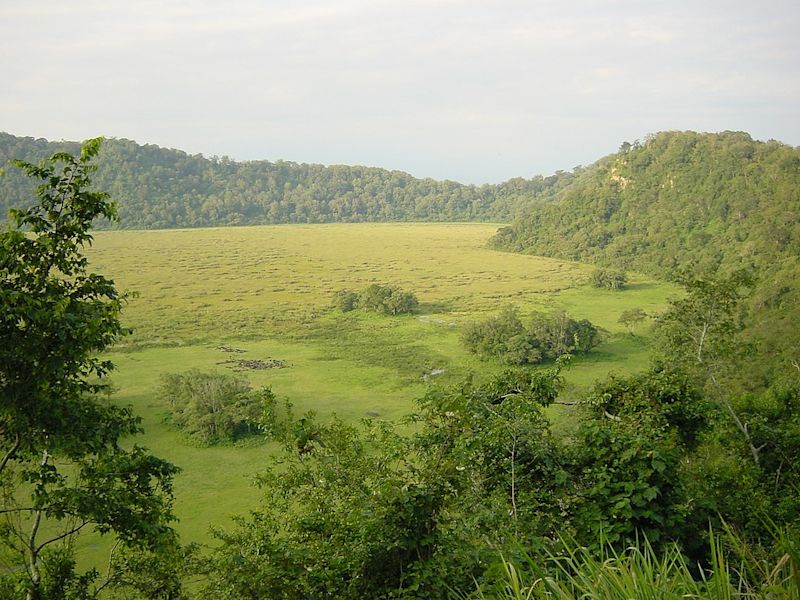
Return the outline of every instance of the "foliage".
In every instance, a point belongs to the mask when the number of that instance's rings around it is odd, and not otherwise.
[[[713,432],[698,450],[698,456],[685,467],[685,479],[691,488],[690,492],[713,518],[717,515],[738,528],[751,540],[766,536],[765,515],[780,525],[797,524],[800,504],[797,499],[798,471],[792,466],[800,455],[800,429],[794,412],[797,408],[797,387],[774,383],[766,387],[753,380],[751,361],[753,349],[742,337],[747,317],[744,294],[753,284],[750,272],[740,270],[727,275],[682,275],[680,279],[686,287],[686,295],[675,300],[656,322],[663,359],[673,365],[681,365],[705,391],[706,398],[718,406],[718,415]]]
[[[417,564],[431,557],[438,545],[432,531],[443,495],[449,494],[447,482],[429,477],[412,465],[405,444],[388,428],[375,428],[361,436],[354,427],[338,422],[320,426],[307,417],[287,443],[285,465],[268,470],[261,478],[265,499],[262,507],[233,531],[216,533],[223,545],[207,566],[211,581],[206,593],[221,598],[258,597],[302,598],[327,596],[341,598],[385,597],[393,590],[400,594],[419,585]],[[309,431],[316,441],[310,443]]]
[[[507,372],[480,386],[469,380],[449,389],[432,388],[420,402],[414,435],[404,437],[388,425],[373,422],[361,430],[342,423],[320,424],[311,417],[303,418],[287,439],[284,457],[263,476],[265,498],[259,510],[229,531],[217,531],[222,545],[208,560],[204,569],[212,580],[205,592],[221,597],[260,597],[417,598],[444,597],[451,589],[464,589],[483,575],[497,550],[512,552],[518,543],[538,548],[562,531],[573,532],[578,542],[600,551],[605,540],[621,549],[643,531],[666,548],[670,539],[697,533],[682,527],[682,519],[690,509],[679,469],[707,423],[707,407],[683,375],[659,370],[625,380],[612,379],[599,387],[587,406],[586,416],[572,444],[553,436],[543,410],[557,399],[561,385],[560,364],[552,371]]]
[[[764,381],[786,380],[787,366],[797,360],[796,348],[800,346],[800,289],[795,285],[800,277],[800,229],[797,210],[800,200],[800,149],[773,141],[759,143],[743,132],[708,134],[687,131],[658,133],[586,168],[556,194],[552,202],[530,204],[509,228],[502,228],[493,240],[493,247],[641,271],[664,277],[687,265],[692,272],[714,272],[725,276],[741,268],[751,269],[759,277],[748,304],[759,316],[748,324],[747,337],[761,339],[761,351],[749,359]]]
[[[12,563],[0,576],[4,586],[13,587],[29,598],[62,598],[121,583],[110,574],[102,581],[98,572],[76,573],[72,551],[75,536],[91,526],[100,533],[113,533],[125,547],[151,549],[176,545],[171,528],[172,477],[178,469],[137,446],[120,443],[129,436],[140,432],[139,420],[128,409],[111,404],[105,396],[111,391],[105,379],[114,366],[97,356],[125,332],[117,318],[124,299],[111,280],[88,271],[82,249],[93,241],[89,231],[95,217],[114,218],[114,208],[105,194],[89,190],[92,161],[99,149],[100,139],[86,141],[78,158],[59,152],[38,166],[20,161],[14,163],[31,178],[42,180],[36,191],[38,202],[27,209],[10,211],[14,226],[0,233],[0,395],[0,496],[2,500],[0,538],[3,556]]]
[[[685,531],[682,526],[690,509],[690,501],[680,471],[681,464],[686,461],[700,434],[707,428],[713,408],[682,373],[657,367],[645,373],[627,378],[610,377],[597,385],[587,404],[591,417],[582,421],[576,436],[576,460],[581,474],[580,499],[576,506],[577,525],[582,540],[606,540],[613,544],[633,542],[643,532],[651,541],[660,543],[666,535],[673,540],[695,536],[695,530]]]
[[[265,418],[272,421],[276,398],[270,388],[252,389],[246,378],[223,373],[192,370],[182,374],[166,374],[161,377],[160,395],[169,405],[172,423],[192,438],[204,444],[231,442],[242,436],[260,432]]]
[[[739,270],[726,277],[680,275],[679,279],[686,287],[686,296],[672,302],[669,308],[658,318],[656,332],[661,341],[661,351],[667,360],[683,366],[709,387],[709,391],[726,411],[749,449],[756,464],[760,461],[760,450],[754,443],[747,424],[737,412],[732,395],[736,392],[736,387],[732,385],[733,375],[741,365],[741,360],[747,353],[747,347],[742,340],[740,334],[744,327],[744,308],[742,304],[742,290],[752,285],[752,278],[748,271]]]
[[[627,282],[627,277],[624,271],[607,269],[596,269],[592,276],[592,285],[597,288],[601,288],[618,290],[624,288]]]
[[[656,330],[664,355],[694,371],[699,371],[700,377],[705,378],[717,373],[726,366],[735,369],[741,356],[746,353],[747,348],[740,336],[745,324],[744,294],[754,284],[750,271],[738,270],[728,276],[702,275],[680,273],[676,280],[686,289],[686,295],[671,302],[667,310],[657,318]]]
[[[619,317],[618,322],[628,328],[631,335],[633,335],[636,326],[645,320],[648,316],[646,312],[640,308],[636,308],[628,309],[622,312]]]
[[[537,407],[550,403],[556,392],[555,373],[506,375],[483,387],[466,384],[447,393],[433,392],[423,400],[418,418],[424,429],[419,436],[401,436],[387,424],[373,422],[361,430],[337,421],[322,425],[307,415],[286,439],[284,458],[261,477],[265,498],[260,509],[233,530],[217,532],[222,545],[205,567],[212,581],[205,592],[222,598],[257,597],[417,598],[444,597],[453,584],[466,585],[481,571],[481,562],[491,551],[478,541],[485,535],[501,537],[517,523],[523,528],[536,525],[526,519],[528,512],[512,513],[496,510],[524,506],[515,485],[534,476],[527,466],[551,475],[558,465],[548,463],[551,445],[546,434],[546,422]],[[524,485],[530,497],[546,493]]]
[[[342,312],[348,312],[354,310],[358,307],[359,295],[356,291],[346,290],[340,290],[335,293],[333,303],[334,307]]]
[[[797,551],[797,539],[786,532],[778,532],[775,541],[782,554],[773,562],[763,562],[750,553],[750,547],[729,531],[720,535],[710,532],[706,550],[706,567],[697,574],[697,566],[683,554],[677,543],[657,552],[645,537],[620,552],[609,545],[599,556],[571,540],[560,539],[561,552],[549,552],[537,555],[525,553],[516,561],[501,559],[501,567],[491,581],[485,583],[470,597],[498,600],[525,600],[597,598],[627,600],[631,598],[697,598],[709,600],[744,600],[754,598],[777,598],[792,600],[800,599],[800,555]]]
[[[372,312],[389,315],[407,314],[412,312],[418,307],[419,302],[415,294],[403,290],[397,286],[380,284],[371,284],[360,292],[355,292],[348,290],[341,290],[336,293],[334,299],[334,306],[343,312],[347,312],[359,308]]]
[[[597,328],[586,319],[576,320],[570,318],[565,311],[556,311],[548,314],[539,312],[532,315],[529,331],[533,338],[537,340],[543,349],[544,357],[555,358],[570,353],[586,354],[599,343],[599,333]]]
[[[120,224],[124,228],[146,229],[296,223],[419,221],[482,221],[501,222],[510,220],[523,206],[549,197],[573,178],[573,173],[560,171],[548,177],[538,176],[531,179],[515,178],[498,185],[465,185],[454,182],[415,178],[406,173],[360,166],[302,164],[285,161],[258,161],[236,162],[224,157],[205,157],[150,145],[140,145],[128,140],[108,140],[98,163],[97,183],[104,189],[111,190],[119,202]],[[76,151],[77,143],[57,143],[18,137],[0,132],[0,163],[13,156],[35,161],[56,151]],[[25,205],[27,190],[24,180],[12,174],[0,181],[0,210],[14,204]]]
[[[468,323],[462,331],[462,341],[469,351],[486,356],[495,356],[512,365],[536,364],[546,359],[555,359],[568,353],[587,353],[599,342],[597,328],[585,319],[578,321],[572,319],[563,311],[557,311],[549,314],[537,312],[533,314],[528,329],[524,326],[515,307],[508,305],[497,315],[481,321]]]
[[[541,352],[527,333],[518,315],[518,310],[511,305],[506,305],[498,315],[490,317],[484,320],[466,324],[462,331],[462,341],[469,351],[480,355],[502,357],[506,362],[516,365],[541,362],[542,357]]]

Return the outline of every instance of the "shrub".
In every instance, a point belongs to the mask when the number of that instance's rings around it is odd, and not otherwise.
[[[624,288],[627,282],[627,277],[624,271],[619,270],[599,269],[593,273],[592,280],[593,287],[599,288],[614,289],[616,290]]]
[[[535,364],[545,359],[554,359],[569,353],[586,353],[598,343],[598,329],[587,320],[576,321],[562,311],[549,314],[545,313],[535,313],[528,328],[524,326],[515,307],[509,305],[503,309],[499,315],[466,325],[462,333],[462,340],[469,351],[480,355],[500,357],[504,362],[514,365]]]
[[[357,307],[359,295],[356,291],[346,290],[340,290],[335,293],[333,303],[334,307],[343,312],[348,312],[353,310]]]
[[[173,424],[192,438],[204,444],[235,441],[239,437],[260,431],[262,421],[276,397],[268,387],[253,391],[245,378],[223,373],[203,373],[195,369],[183,374],[165,374],[162,378],[160,395],[169,405]]]
[[[359,308],[381,314],[394,315],[411,313],[416,309],[419,303],[415,295],[411,292],[405,291],[395,285],[372,284],[359,293],[348,290],[339,290],[334,297],[334,306],[343,312],[347,312]]]

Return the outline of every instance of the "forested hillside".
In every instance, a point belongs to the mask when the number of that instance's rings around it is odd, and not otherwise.
[[[730,271],[741,267],[751,269],[757,280],[752,294],[750,330],[763,341],[766,353],[789,352],[797,345],[800,297],[796,286],[800,273],[800,149],[775,142],[759,142],[742,132],[704,134],[692,132],[665,132],[648,137],[643,143],[624,144],[618,153],[602,159],[576,175],[573,181],[556,195],[555,201],[532,206],[509,227],[501,229],[491,243],[497,248],[641,270],[663,277],[681,267],[691,267],[694,272]]]
[[[499,185],[476,186],[429,179],[417,179],[406,173],[359,166],[336,166],[260,161],[237,162],[224,158],[209,158],[151,145],[141,145],[129,140],[110,139],[104,144],[94,181],[95,188],[108,191],[117,203],[121,228],[160,228],[297,223],[405,221],[510,221],[521,207],[551,195],[574,178],[572,173],[560,172],[555,175],[530,179],[515,178]],[[78,151],[79,143],[55,142],[0,133],[0,165],[12,158],[36,162],[59,150]],[[26,205],[32,196],[30,183],[15,169],[9,169],[0,180],[0,211],[4,217],[9,207]]]

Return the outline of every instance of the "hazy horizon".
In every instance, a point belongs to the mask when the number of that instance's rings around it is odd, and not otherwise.
[[[426,177],[478,184],[569,170],[616,151],[621,143],[664,130],[745,131],[757,139],[800,145],[800,35],[800,5],[783,0],[760,3],[679,0],[665,5],[619,0],[586,0],[568,5],[551,1],[502,0],[491,5],[463,0],[414,0],[401,4],[377,0],[345,0],[302,2],[240,0],[233,3],[146,1],[128,5],[88,0],[76,6],[47,0],[0,9],[0,48],[6,57],[4,86],[0,87],[0,131],[52,140],[79,140],[99,135],[231,159],[376,166]]]

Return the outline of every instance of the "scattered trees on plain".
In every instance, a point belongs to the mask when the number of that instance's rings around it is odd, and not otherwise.
[[[578,417],[568,435],[554,434],[545,409],[560,401],[562,358],[551,369],[510,371],[480,382],[469,379],[451,388],[431,388],[421,400],[408,428],[377,421],[359,426],[279,414],[271,390],[252,391],[241,378],[192,372],[164,378],[177,419],[207,440],[254,427],[283,441],[284,450],[261,476],[263,505],[216,535],[220,544],[193,567],[205,576],[203,595],[222,598],[440,598],[490,580],[499,555],[512,556],[522,548],[535,557],[595,557],[642,543],[653,560],[666,548],[677,564],[697,564],[702,591],[719,590],[722,598],[754,587],[763,570],[763,596],[798,597],[800,564],[800,387],[751,376],[745,293],[753,283],[745,272],[722,274],[681,276],[686,292],[658,318],[659,356],[647,372],[602,380],[573,404]],[[79,159],[62,153],[41,166],[20,163],[27,174],[42,180],[36,207],[11,214],[16,226],[0,235],[0,445],[0,556],[12,563],[0,573],[0,598],[87,598],[115,588],[125,596],[178,598],[183,557],[170,526],[174,466],[129,443],[140,424],[130,411],[108,402],[106,377],[113,366],[97,356],[124,332],[117,318],[124,299],[107,278],[89,272],[80,248],[92,241],[88,230],[95,216],[114,217],[105,195],[87,191],[90,162],[100,142],[87,143]],[[464,329],[464,342],[475,351],[523,364],[589,350],[596,342],[597,328],[561,313],[533,315],[527,327],[512,306],[498,315]],[[76,572],[74,537],[90,527],[118,538],[106,573]],[[342,304],[393,314],[393,287],[376,285],[357,295],[341,293]],[[710,556],[702,530],[736,530],[736,546],[726,550],[714,542]],[[738,552],[740,569],[717,569],[714,578],[703,578],[707,562],[718,567],[725,552]],[[640,315],[630,311],[625,321],[634,324]],[[624,154],[636,160],[637,147]]]
[[[680,564],[722,564],[726,550],[714,544],[710,557],[707,538],[698,531],[735,531],[734,559],[747,568],[717,573],[726,589],[798,590],[791,571],[800,565],[796,536],[800,501],[791,490],[800,480],[800,393],[795,389],[742,400],[738,407],[763,445],[760,463],[748,459],[747,443],[732,443],[721,404],[707,396],[700,381],[666,353],[664,359],[638,375],[608,377],[574,405],[580,417],[568,436],[554,435],[544,409],[560,400],[562,361],[550,370],[509,371],[480,384],[468,380],[449,388],[431,388],[419,402],[412,436],[387,423],[371,422],[361,428],[335,421],[323,424],[305,420],[285,441],[284,452],[261,478],[266,497],[258,510],[231,529],[217,532],[220,544],[206,564],[207,594],[225,598],[254,597],[431,598],[495,581],[498,555],[513,556],[523,547],[532,561],[574,555],[575,549],[599,560],[607,553],[636,547],[649,556],[675,555]],[[661,582],[643,579],[640,585],[657,587]],[[710,590],[712,585],[700,578],[698,587]]]

